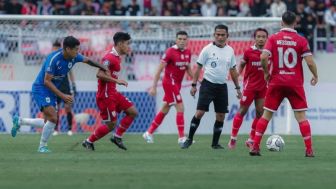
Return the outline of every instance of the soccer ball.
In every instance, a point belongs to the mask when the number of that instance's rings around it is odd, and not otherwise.
[[[266,142],[266,146],[268,150],[273,151],[282,151],[285,145],[285,143],[282,137],[278,135],[271,135],[267,140]]]

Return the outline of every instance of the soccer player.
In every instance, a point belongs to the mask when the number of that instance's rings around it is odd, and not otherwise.
[[[64,103],[64,107],[66,114],[68,126],[68,130],[67,134],[70,136],[72,136],[72,121],[73,117],[72,110],[72,104],[66,103],[63,100],[59,97],[57,97],[57,102],[58,122],[53,133],[53,137],[54,136],[58,135],[58,126],[60,122],[59,116],[59,112],[61,108],[61,106],[62,100]],[[75,83],[74,76],[71,69],[62,82],[59,89],[62,93],[69,95],[73,95],[73,97],[76,93],[76,87]],[[57,40],[53,43],[52,50],[53,51],[55,51],[61,48],[61,43]],[[69,78],[71,82],[71,88],[70,85]]]
[[[193,97],[197,91],[197,83],[199,75],[204,66],[204,77],[200,87],[200,91],[196,113],[192,119],[190,125],[189,136],[182,146],[183,149],[189,148],[193,141],[193,137],[205,112],[209,111],[209,104],[213,101],[216,114],[216,120],[214,124],[212,144],[211,147],[214,149],[224,149],[219,143],[219,140],[223,127],[225,115],[228,111],[228,100],[227,77],[229,71],[234,83],[238,98],[241,98],[241,93],[238,81],[238,74],[236,68],[236,62],[233,48],[226,43],[228,36],[228,27],[224,25],[216,25],[214,32],[214,41],[203,48],[197,61],[198,66],[196,71],[194,74],[192,87],[190,92]]]
[[[79,40],[72,36],[66,36],[63,41],[63,48],[53,52],[48,55],[36,79],[33,84],[32,89],[32,93],[33,97],[43,114],[46,121],[44,124],[42,119],[29,119],[14,117],[13,122],[12,135],[14,138],[21,125],[26,125],[26,124],[39,127],[43,124],[43,128],[39,146],[38,152],[42,153],[46,153],[50,152],[47,146],[48,139],[49,139],[57,123],[56,100],[57,96],[63,99],[67,103],[72,104],[73,100],[73,96],[62,93],[59,89],[61,82],[65,78],[69,71],[75,64],[79,62],[83,62],[100,69],[106,71],[106,67],[94,62],[89,59],[78,53],[80,44]]]
[[[127,150],[126,146],[123,144],[122,137],[125,132],[131,125],[138,113],[135,107],[132,102],[116,90],[116,85],[123,85],[127,87],[128,83],[124,80],[118,79],[118,76],[121,70],[121,56],[130,53],[130,48],[131,38],[128,33],[121,32],[117,32],[113,37],[114,45],[112,51],[108,53],[103,57],[102,62],[104,66],[108,67],[108,71],[99,70],[97,74],[98,82],[98,90],[96,95],[96,99],[100,114],[105,124],[98,127],[95,130],[87,139],[82,142],[83,147],[89,150],[95,150],[94,146],[94,142],[95,142],[103,137],[113,130],[116,125],[117,121],[117,113],[123,111],[126,115],[121,121],[114,135],[110,140],[116,145],[123,150]]]
[[[248,139],[245,143],[247,147],[251,148],[253,143],[253,137],[254,139],[256,125],[263,112],[264,99],[266,91],[266,83],[263,77],[263,71],[261,66],[260,57],[263,48],[266,42],[268,35],[267,29],[261,28],[257,28],[254,33],[255,44],[249,48],[244,52],[243,58],[239,67],[238,72],[241,73],[245,67],[245,70],[243,80],[243,95],[240,101],[240,106],[238,112],[234,115],[232,130],[231,134],[231,138],[228,144],[228,149],[234,149],[236,145],[237,135],[242,124],[244,117],[253,101],[255,102],[256,116],[253,121],[250,133],[250,137]]]
[[[186,48],[188,38],[188,34],[184,31],[180,31],[176,33],[176,44],[166,50],[166,52],[163,56],[154,78],[153,85],[149,92],[153,96],[155,96],[157,91],[157,84],[160,77],[161,72],[165,70],[162,82],[163,88],[164,90],[163,105],[161,109],[152,122],[148,130],[143,134],[143,138],[145,139],[147,143],[153,143],[153,133],[160,125],[172,106],[175,106],[176,110],[176,121],[178,132],[178,142],[180,145],[187,139],[184,135],[184,107],[181,96],[180,92],[182,81],[186,71],[187,71],[188,75],[192,77],[192,73],[190,63],[191,58],[191,54],[190,50]]]
[[[264,77],[268,84],[268,89],[266,93],[263,116],[259,120],[257,124],[253,147],[249,154],[252,156],[260,156],[260,142],[270,120],[274,112],[276,112],[280,104],[284,98],[288,99],[292,107],[296,119],[298,123],[306,147],[305,154],[306,157],[314,157],[312,146],[311,132],[310,125],[306,117],[307,104],[303,84],[304,81],[303,76],[302,59],[305,60],[313,76],[310,82],[314,87],[317,84],[318,78],[317,68],[315,63],[307,41],[304,37],[300,36],[294,29],[296,18],[295,13],[288,11],[282,15],[282,29],[277,33],[270,36],[261,55],[261,61],[264,72]],[[267,64],[270,57],[273,71],[270,74]]]

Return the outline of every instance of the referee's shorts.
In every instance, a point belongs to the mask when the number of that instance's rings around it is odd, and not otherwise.
[[[199,97],[197,105],[197,110],[202,110],[208,112],[210,103],[213,101],[214,105],[215,112],[218,113],[228,113],[228,92],[227,85],[226,83],[222,84],[218,84],[212,83],[208,81],[205,79],[202,80],[199,93]]]

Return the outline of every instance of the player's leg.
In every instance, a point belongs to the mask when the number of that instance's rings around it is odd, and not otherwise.
[[[57,122],[57,113],[55,107],[51,106],[47,106],[42,108],[44,109],[43,110],[44,118],[47,120],[43,128],[42,132],[39,146],[38,151],[39,152],[43,153],[50,152],[48,148],[47,147],[47,143],[52,133],[53,132]]]
[[[232,128],[230,142],[229,140],[228,147],[230,149],[234,149],[236,145],[236,142],[238,133],[243,121],[243,119],[248,110],[249,106],[250,106],[254,99],[254,91],[250,91],[244,90],[243,92],[243,96],[240,101],[240,106],[238,111],[234,116]]]
[[[269,122],[272,117],[274,112],[276,112],[282,101],[286,95],[286,91],[280,86],[269,86],[269,87],[266,93],[264,108],[263,114],[261,118],[257,122],[255,135],[253,139],[253,146],[250,152],[251,157],[252,156],[260,156],[260,143],[262,139],[264,133],[267,127]]]
[[[58,120],[57,118],[57,123],[55,127],[54,131],[52,135],[55,136],[56,136],[60,133],[58,133],[60,129],[60,117],[61,107],[62,99],[58,97],[57,98],[57,116]]]
[[[245,143],[247,147],[251,149],[253,146],[253,141],[255,134],[256,126],[259,120],[263,113],[264,99],[265,98],[260,98],[255,100],[255,108],[256,114],[251,126],[251,129],[249,137]]]
[[[126,116],[121,120],[119,125],[114,135],[110,140],[116,145],[120,148],[124,150],[127,150],[126,146],[123,143],[122,139],[123,135],[131,125],[138,114],[138,112],[134,105],[131,106],[124,111],[126,114]]]
[[[184,134],[184,106],[182,101],[180,102],[175,105],[176,111],[176,122],[178,133],[178,144],[182,145],[185,142],[186,138]]]
[[[65,102],[64,107],[66,114],[67,118],[68,130],[67,134],[70,136],[72,135],[72,123],[73,119],[72,106],[71,104],[66,103]]]
[[[161,109],[156,115],[150,126],[147,130],[143,135],[143,137],[147,143],[154,143],[153,134],[155,131],[161,124],[165,116],[166,116],[170,109],[170,107],[167,102],[163,102],[163,105]]]
[[[104,124],[101,125],[96,128],[87,139],[82,142],[82,146],[90,150],[95,150],[93,143],[102,138],[108,134],[109,132],[113,130],[116,124],[117,120],[116,105],[113,100],[114,97],[110,97],[108,98],[98,98],[96,99],[98,108],[100,112],[100,115],[102,119]]]
[[[299,124],[300,131],[303,138],[306,150],[306,154],[305,152],[306,157],[314,157],[314,155],[312,147],[312,141],[310,124],[306,117],[306,111],[308,108],[305,95],[304,88],[302,87],[296,87],[291,90],[291,92],[287,97],[294,111],[294,114],[296,119]]]
[[[223,147],[219,144],[219,140],[221,135],[224,123],[225,114],[229,112],[228,109],[228,95],[227,86],[225,83],[224,85],[216,86],[214,93],[215,99],[214,97],[213,104],[214,102],[214,107],[216,114],[216,120],[214,124],[213,131],[213,136],[212,145],[211,145],[213,149],[223,149]]]
[[[194,135],[196,131],[199,126],[201,119],[205,113],[209,111],[209,106],[215,97],[214,92],[211,87],[211,83],[207,81],[204,79],[201,84],[199,92],[199,96],[197,104],[197,108],[196,112],[191,121],[189,131],[188,137],[186,141],[184,143],[181,148],[184,149],[188,148],[191,144],[192,144]]]

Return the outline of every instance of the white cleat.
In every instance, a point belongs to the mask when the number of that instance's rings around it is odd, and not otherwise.
[[[147,132],[147,131],[142,135],[144,139],[147,143],[154,143],[153,135]]]
[[[178,138],[178,144],[181,146],[184,144],[187,139],[187,137],[185,136],[183,137]],[[195,141],[195,140],[193,140],[192,142],[194,145]]]
[[[73,134],[73,133],[70,129],[67,133],[68,136],[72,136]]]
[[[58,131],[54,131],[52,134],[53,136],[57,136],[59,134]]]

